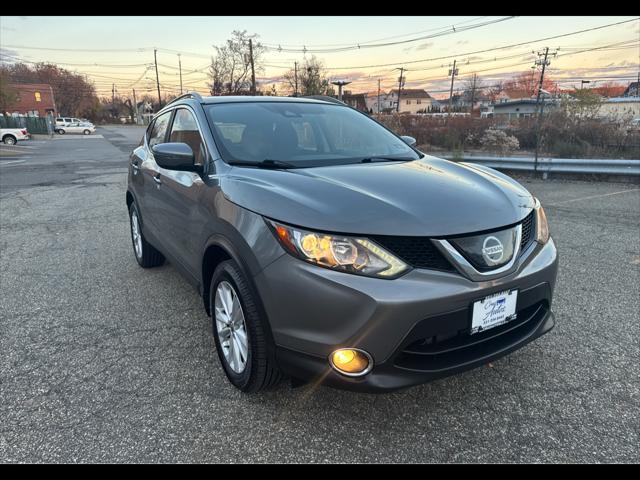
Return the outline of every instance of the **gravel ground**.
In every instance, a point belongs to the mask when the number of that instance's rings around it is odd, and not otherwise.
[[[29,145],[28,154],[0,155],[0,419],[0,462],[637,462],[640,458],[640,356],[638,314],[640,310],[640,188],[634,184],[522,179],[522,183],[543,200],[562,262],[554,302],[558,326],[548,335],[490,366],[400,392],[381,395],[356,394],[313,385],[294,389],[286,385],[264,394],[249,397],[234,390],[226,380],[215,353],[210,324],[197,294],[170,264],[149,271],[138,268],[132,252],[125,201],[127,154],[143,135],[140,128],[100,127],[95,138],[43,140]]]

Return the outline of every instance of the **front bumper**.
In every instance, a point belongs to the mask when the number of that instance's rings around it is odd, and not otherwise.
[[[348,389],[364,391],[388,391],[422,383],[476,367],[512,352],[552,329],[554,322],[551,306],[557,271],[557,252],[552,239],[545,246],[534,244],[532,250],[523,254],[515,271],[501,278],[476,283],[459,274],[426,270],[414,270],[394,281],[357,276],[319,268],[284,254],[254,278],[270,321],[280,368],[293,377]],[[519,290],[516,320],[481,334],[469,335],[472,303],[485,296],[512,288]],[[343,347],[358,347],[370,353],[374,361],[374,369],[364,377],[354,378],[344,376],[329,368],[328,357],[333,350]]]

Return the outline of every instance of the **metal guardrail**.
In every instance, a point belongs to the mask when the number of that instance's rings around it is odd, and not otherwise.
[[[566,159],[539,157],[537,171],[543,173],[569,173],[623,175],[640,176],[640,160],[594,159]],[[444,154],[445,159],[481,164],[496,169],[534,171],[534,157],[499,157],[467,155],[462,158]]]

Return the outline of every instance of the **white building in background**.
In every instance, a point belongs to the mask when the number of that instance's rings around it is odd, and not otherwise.
[[[607,119],[611,121],[626,123],[635,118],[640,118],[640,97],[614,97],[608,99],[602,103],[598,112],[598,117]]]
[[[402,89],[399,110],[400,113],[410,113],[414,114],[419,111],[426,111],[433,105],[438,102],[433,98],[423,89]],[[398,89],[387,92],[380,92],[380,107],[379,111],[383,113],[392,111],[395,112],[397,108],[398,94]],[[378,113],[378,91],[367,92],[365,99],[367,110],[373,113]]]
[[[382,112],[386,109],[387,110],[391,109],[395,106],[392,99],[390,98],[388,93],[381,91],[378,98],[378,91],[366,93],[365,98],[366,106],[367,110],[373,113],[378,113],[378,99],[380,102],[380,106],[379,111]]]

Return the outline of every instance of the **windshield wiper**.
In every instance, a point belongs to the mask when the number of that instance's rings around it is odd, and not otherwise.
[[[268,159],[260,161],[235,161],[227,162],[231,165],[240,166],[251,166],[261,168],[281,169],[286,168],[298,168],[298,166],[294,164],[278,160]]]
[[[366,157],[359,161],[362,163],[385,162],[398,161],[412,161],[415,159],[409,158],[400,158],[388,157],[374,156],[372,157]]]

